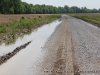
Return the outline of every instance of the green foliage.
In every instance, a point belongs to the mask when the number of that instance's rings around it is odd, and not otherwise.
[[[55,19],[60,17],[60,15],[51,15],[49,16],[44,17],[46,18],[42,18],[42,16],[37,17],[39,18],[26,19],[23,17],[21,18],[19,22],[13,22],[10,24],[11,28],[11,30],[16,31],[20,30],[27,29],[31,30],[33,28],[38,27],[38,26],[43,24],[54,20]]]
[[[14,42],[16,38],[20,36],[21,34],[21,36],[30,32],[31,32],[31,30],[41,26],[52,21],[53,20],[58,18],[62,15],[47,15],[42,17],[41,15],[39,16],[38,16],[28,19],[26,19],[22,16],[20,20],[21,21],[14,21],[10,23],[0,25],[0,36],[3,37],[1,36],[6,36],[6,40],[4,37],[5,40],[2,40],[8,44]]]
[[[66,5],[63,7],[57,7],[49,5],[44,5],[46,4],[41,5],[37,4],[38,5],[29,4],[25,2],[23,2],[20,0],[3,0],[1,1],[0,2],[0,10],[2,14],[51,14],[66,13],[99,13],[100,11],[100,9],[96,10],[98,9],[89,9],[85,7],[80,8],[75,6],[70,7]]]
[[[0,25],[0,33],[5,33],[6,31],[6,26],[4,25]]]

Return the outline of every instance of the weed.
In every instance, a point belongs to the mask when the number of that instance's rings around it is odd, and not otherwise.
[[[14,40],[15,38],[15,33],[11,33],[11,36]]]
[[[5,33],[6,31],[6,26],[4,25],[0,25],[0,33]]]

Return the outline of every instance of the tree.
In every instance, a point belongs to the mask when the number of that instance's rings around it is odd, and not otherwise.
[[[69,13],[69,8],[66,4],[64,7],[66,13]]]
[[[98,13],[99,12],[100,14],[100,8],[99,10],[95,9],[89,9],[85,7],[79,8],[76,6],[69,7],[66,5],[63,7],[59,6],[61,7],[57,7],[49,5],[44,5],[46,4],[41,5],[37,4],[38,5],[29,4],[25,2],[23,2],[20,0],[0,0],[0,13],[3,14],[55,14],[60,13],[58,14],[69,13]]]
[[[99,12],[100,14],[100,9],[98,10]]]
[[[92,9],[92,13],[98,13],[98,10],[96,9]]]
[[[5,14],[9,12],[9,0],[0,0],[0,10],[2,14]]]

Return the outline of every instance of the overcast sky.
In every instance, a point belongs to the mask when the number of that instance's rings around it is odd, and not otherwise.
[[[71,7],[72,6],[84,7],[85,6],[88,8],[93,9],[94,8],[99,9],[100,7],[100,0],[22,0],[23,2],[32,3],[33,5],[38,4],[43,4],[56,6],[59,7],[57,6],[61,6],[64,7],[62,6],[67,5]]]

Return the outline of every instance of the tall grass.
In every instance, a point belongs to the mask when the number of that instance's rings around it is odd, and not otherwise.
[[[1,26],[0,24],[0,33],[4,33],[8,30],[6,30],[6,26],[2,24]]]

